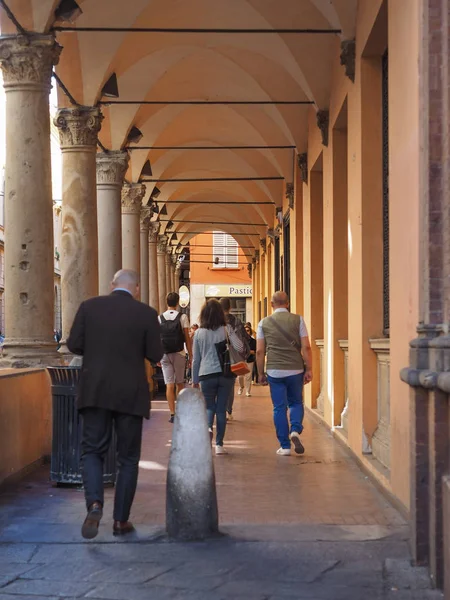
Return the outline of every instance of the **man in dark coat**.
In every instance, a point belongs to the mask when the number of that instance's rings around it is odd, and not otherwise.
[[[83,479],[88,513],[82,527],[82,536],[90,540],[96,536],[102,515],[104,499],[103,482],[103,463],[111,439],[113,423],[117,434],[118,473],[115,493],[113,534],[119,535],[133,531],[133,526],[128,520],[136,489],[141,448],[143,418],[149,418],[150,396],[144,360],[159,362],[163,354],[160,339],[160,328],[156,310],[134,299],[139,293],[138,275],[133,271],[121,270],[114,277],[111,294],[90,299],[81,304],[75,318],[67,343],[68,348],[72,353],[84,356],[78,396],[78,408],[83,418],[83,434],[81,451],[83,468]]]

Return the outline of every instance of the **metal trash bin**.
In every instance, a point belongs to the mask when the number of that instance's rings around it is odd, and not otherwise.
[[[76,393],[81,371],[80,367],[67,367],[48,367],[52,383],[52,444],[50,477],[52,481],[61,484],[82,485],[82,476],[80,463],[82,427],[82,418],[76,407]],[[116,480],[116,435],[113,427],[112,439],[104,463],[104,484],[114,485]]]

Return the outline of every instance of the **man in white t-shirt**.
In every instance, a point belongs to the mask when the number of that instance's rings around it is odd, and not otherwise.
[[[292,443],[297,454],[304,454],[304,448],[300,438],[303,428],[304,409],[303,404],[303,385],[309,383],[312,379],[312,361],[311,348],[307,329],[302,316],[289,313],[289,298],[285,292],[279,291],[274,294],[272,298],[273,315],[265,318],[259,323],[257,331],[257,349],[256,353],[259,382],[263,384],[269,383],[274,412],[274,421],[276,432],[280,445],[277,455],[290,456]],[[264,371],[264,359],[267,352],[267,376]],[[286,416],[289,408],[289,422]]]
[[[158,317],[161,327],[161,339],[164,355],[161,360],[161,364],[165,385],[166,383],[166,397],[169,405],[170,413],[170,423],[174,422],[176,395],[184,388],[186,361],[186,350],[191,361],[192,352],[191,339],[189,333],[189,320],[187,315],[181,313],[177,310],[179,301],[179,296],[177,292],[172,292],[167,295],[167,302],[168,310]]]

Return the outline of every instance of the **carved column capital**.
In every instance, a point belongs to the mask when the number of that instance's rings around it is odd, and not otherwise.
[[[0,38],[0,65],[3,72],[4,86],[6,90],[17,87],[22,87],[38,89],[50,89],[53,66],[58,64],[62,48],[56,41],[53,35],[34,35],[29,37],[21,35],[15,36],[4,36]]]
[[[148,239],[149,243],[157,243],[158,234],[160,229],[160,222],[155,221],[149,223],[149,230],[148,235],[149,235]]]
[[[173,266],[176,267],[178,263],[178,262],[176,254],[171,254],[171,261]]]
[[[142,232],[146,232],[148,233],[150,222],[152,214],[150,208],[146,207],[142,207],[140,213],[140,231]]]
[[[317,111],[317,124],[321,132],[322,138],[322,142],[323,146],[328,147],[329,129],[329,111],[323,110]]]
[[[140,214],[142,206],[142,200],[145,194],[146,186],[142,184],[125,184],[122,188],[121,194],[122,208],[122,214]]]
[[[126,172],[128,168],[129,156],[127,152],[119,151],[112,151],[106,152],[97,153],[96,158],[97,185],[105,184],[122,186]]]
[[[252,263],[249,263],[247,266],[248,274],[251,279],[253,272],[253,267]]]
[[[89,147],[95,151],[98,139],[98,132],[100,132],[103,115],[98,107],[78,107],[74,108],[65,108],[59,109],[54,120],[55,125],[59,130],[61,150],[69,149],[75,147]]]
[[[165,254],[168,241],[168,238],[164,235],[158,235],[157,240],[157,250],[159,254]]]
[[[345,67],[345,74],[354,84],[355,80],[355,69],[356,51],[356,47],[355,40],[345,40],[341,42],[341,47],[340,64]]]
[[[267,247],[267,243],[266,238],[261,238],[260,241],[260,245],[263,252],[266,252]]]
[[[286,186],[286,198],[288,199],[289,207],[291,210],[294,206],[294,184],[292,183],[287,183]]]
[[[308,183],[308,157],[307,153],[303,153],[298,155],[298,165],[300,169],[301,179],[304,183]]]

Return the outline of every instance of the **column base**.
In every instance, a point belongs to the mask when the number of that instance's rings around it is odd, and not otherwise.
[[[0,369],[5,368],[14,369],[40,367],[54,366],[61,365],[62,361],[61,357],[56,350],[56,343],[34,342],[7,342],[3,345],[3,352],[0,358]]]

